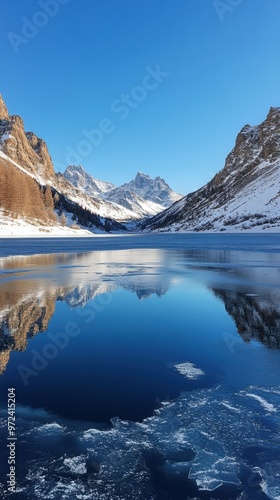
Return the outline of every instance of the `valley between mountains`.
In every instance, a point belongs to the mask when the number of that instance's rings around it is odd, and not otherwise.
[[[159,176],[154,179],[139,171],[133,180],[120,186],[93,177],[80,165],[69,165],[63,173],[56,173],[46,143],[32,132],[26,132],[22,118],[16,115],[10,116],[4,101],[0,95],[0,236],[35,236],[42,235],[89,236],[94,233],[163,232],[222,232],[261,231],[266,230],[279,232],[280,226],[280,108],[271,108],[265,120],[258,126],[245,125],[237,136],[234,147],[226,159],[224,167],[202,188],[185,196],[176,192]]]

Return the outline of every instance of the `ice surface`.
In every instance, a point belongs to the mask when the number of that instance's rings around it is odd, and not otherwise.
[[[178,372],[186,378],[190,380],[195,380],[200,377],[204,375],[204,373],[201,369],[197,368],[194,364],[189,362],[187,362],[183,363],[175,364],[174,367]]]
[[[65,458],[64,460],[64,464],[68,467],[70,471],[76,474],[85,474],[87,473],[86,462],[86,456],[82,455],[81,456],[77,456],[72,458]]]
[[[263,407],[263,408],[269,412],[276,412],[277,410],[274,406],[273,404],[268,403],[268,401],[264,399],[265,398],[259,396],[255,394],[247,393],[246,395],[258,401]]]
[[[40,427],[35,428],[33,431],[36,432],[40,432],[46,434],[53,435],[54,433],[61,432],[63,431],[63,427],[59,424],[55,422],[51,423],[49,423],[44,425]]]
[[[199,389],[182,395],[177,399],[160,407],[154,415],[139,423],[113,419],[111,429],[103,430],[63,420],[44,425],[29,421],[30,428],[35,426],[35,432],[30,433],[30,450],[26,452],[26,463],[29,470],[28,475],[20,480],[18,486],[24,488],[28,482],[28,494],[25,498],[75,499],[111,499],[116,500],[134,498],[154,500],[173,498],[169,488],[184,484],[186,496],[177,498],[187,498],[188,488],[197,488],[191,498],[200,498],[200,491],[209,492],[209,500],[212,491],[223,485],[231,485],[236,488],[236,496],[247,488],[257,469],[262,489],[272,500],[280,498],[280,459],[279,412],[274,411],[280,404],[279,389],[251,387],[246,391],[232,393],[219,386],[209,389]],[[29,422],[18,419],[18,437]],[[46,465],[46,432],[51,434],[48,450],[48,469]],[[62,441],[60,429],[72,444]],[[241,472],[245,467],[249,476],[245,480]],[[157,487],[157,480],[163,486],[159,495]],[[34,445],[39,459],[34,463]]]
[[[212,490],[222,485],[224,482],[239,485],[241,481],[238,479],[239,465],[235,457],[224,456],[224,451],[221,446],[221,449],[214,452],[210,452],[206,450],[202,450],[198,452],[195,461],[190,470],[190,478],[195,479],[200,488],[201,489]]]

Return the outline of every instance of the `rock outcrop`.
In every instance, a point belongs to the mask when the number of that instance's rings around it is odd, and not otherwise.
[[[32,174],[33,174],[37,177],[39,176],[45,181],[50,180],[55,178],[55,174],[53,164],[45,142],[41,139],[31,132],[25,132],[24,127],[24,123],[21,117],[17,115],[9,116],[7,108],[1,96],[0,98],[0,136],[1,150],[12,160]]]

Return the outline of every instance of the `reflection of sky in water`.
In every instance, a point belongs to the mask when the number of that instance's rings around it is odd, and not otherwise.
[[[247,498],[258,498],[258,483],[268,495],[259,498],[280,498],[276,468],[280,463],[279,430],[279,391],[275,390],[280,381],[279,358],[280,317],[279,254],[243,251],[180,249],[122,249],[81,254],[40,255],[24,258],[0,259],[1,352],[0,360],[4,373],[0,380],[1,392],[9,386],[16,386],[19,413],[18,429],[26,462],[19,475],[24,486],[28,475],[28,489],[21,498],[62,498],[62,491],[69,498],[135,498],[160,499],[210,498],[211,494],[202,494],[187,478],[195,479],[200,489],[213,490],[223,483],[234,483],[233,491],[223,485],[215,498],[236,498],[240,491],[247,488]],[[77,324],[81,331],[37,373],[30,376],[26,387],[18,370],[18,366],[33,367],[34,353],[42,354],[52,335],[65,331],[65,325],[70,322]],[[136,421],[146,418],[143,424],[114,421],[114,428],[107,433],[87,421],[108,423],[115,416]],[[175,365],[202,370],[199,377],[184,376]],[[46,475],[46,450],[50,475]],[[173,401],[161,407],[161,401]]]

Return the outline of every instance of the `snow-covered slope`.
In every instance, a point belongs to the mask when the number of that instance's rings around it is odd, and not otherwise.
[[[251,229],[255,230],[270,229],[280,232],[280,108],[271,108],[265,121],[259,126],[253,126],[246,125],[237,136],[235,147],[227,157],[224,168],[207,184],[195,192],[188,195],[160,214],[143,223],[142,228],[150,230],[171,231],[239,231]]]
[[[0,238],[39,237],[81,237],[92,236],[92,232],[88,230],[79,228],[78,225],[75,230],[73,227],[66,226],[64,227],[59,224],[53,224],[39,225],[38,221],[24,218],[12,218],[4,214],[0,208]]]
[[[120,206],[124,207],[129,210],[134,214],[133,218],[139,219],[154,215],[164,210],[164,206],[149,200],[147,200],[137,194],[133,191],[126,187],[128,186],[126,185],[114,189],[103,195],[106,200],[115,203]]]
[[[78,205],[87,210],[91,211],[101,217],[120,222],[136,218],[134,213],[124,207],[103,199],[99,196],[91,196],[83,191],[83,190],[76,187],[61,174],[60,173],[56,175],[56,182],[54,183],[54,187],[65,196],[70,202]]]

